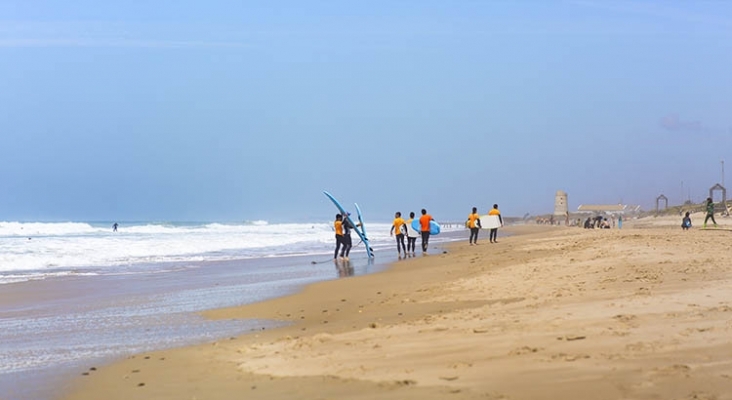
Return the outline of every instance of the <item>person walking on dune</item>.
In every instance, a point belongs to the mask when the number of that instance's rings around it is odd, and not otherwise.
[[[707,213],[703,224],[703,228],[706,228],[708,220],[711,219],[714,225],[714,228],[718,226],[714,218],[714,205],[713,201],[711,197],[709,197],[708,199],[707,197],[706,207],[706,211]]]
[[[494,204],[492,209],[489,211],[489,215],[493,215],[498,216],[501,226],[503,226],[503,224],[502,217],[497,204]],[[497,234],[498,228],[492,228],[490,231],[489,235],[489,239],[490,243],[497,243]]]
[[[407,257],[407,250],[404,239],[405,235],[405,221],[401,216],[401,212],[396,212],[390,232],[390,236],[392,236],[396,233],[396,240],[399,260],[402,256],[401,251],[404,250],[404,256]]]
[[[472,213],[468,216],[467,225],[470,230],[469,245],[477,245],[477,241],[479,230],[482,226],[481,227],[481,222],[479,216],[477,212],[477,207],[472,207]]]
[[[422,251],[423,255],[427,255],[427,251],[430,234],[430,223],[433,219],[431,215],[427,214],[426,209],[422,209],[420,214],[422,214],[419,220],[421,230],[422,246]]]

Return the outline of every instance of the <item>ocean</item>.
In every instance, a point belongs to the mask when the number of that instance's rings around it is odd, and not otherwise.
[[[375,223],[367,225],[369,241],[376,254],[375,262],[368,259],[355,233],[350,269],[339,268],[333,264],[334,234],[331,222],[284,224],[270,224],[264,220],[239,223],[141,222],[120,222],[117,233],[112,231],[112,222],[0,222],[0,400],[53,400],[63,389],[62,385],[85,368],[130,354],[210,341],[277,326],[280,322],[255,320],[237,321],[208,321],[196,314],[204,310],[250,303],[288,294],[309,283],[374,272],[397,260],[389,223]],[[432,237],[435,244],[455,239],[448,228],[445,235]]]

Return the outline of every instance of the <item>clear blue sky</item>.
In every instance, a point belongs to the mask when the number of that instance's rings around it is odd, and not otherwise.
[[[332,217],[335,210],[320,191],[329,190],[347,204],[358,202],[371,219],[389,220],[396,210],[407,212],[425,207],[438,219],[463,219],[474,205],[484,211],[496,202],[507,216],[551,212],[556,189],[567,190],[571,209],[582,203],[632,203],[650,208],[662,192],[675,204],[689,196],[700,201],[710,186],[721,180],[721,160],[732,162],[732,2],[508,1],[259,2],[225,1],[19,1],[0,2],[0,220],[313,220]]]

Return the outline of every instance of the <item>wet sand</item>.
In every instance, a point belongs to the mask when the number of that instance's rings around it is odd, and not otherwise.
[[[0,285],[0,400],[49,400],[58,397],[59,388],[79,374],[79,368],[102,365],[125,356],[151,350],[177,347],[210,342],[220,338],[273,326],[272,322],[254,319],[213,321],[202,318],[198,313],[204,310],[250,303],[295,292],[307,283],[338,278],[345,274],[365,274],[385,268],[382,264],[368,263],[364,256],[355,260],[348,271],[336,270],[330,262],[311,264],[315,255],[207,262],[180,268],[160,264],[158,269],[150,272],[72,276]],[[379,260],[395,261],[389,254],[380,254]]]
[[[400,261],[386,272],[313,284],[296,294],[255,304],[205,312],[206,317],[217,319],[265,318],[291,322],[289,326],[192,347],[140,354],[79,376],[63,399],[289,399],[293,398],[336,399],[732,399],[732,345],[728,339],[732,328],[732,254],[729,249],[732,232],[721,230],[680,231],[680,217],[627,221],[623,230],[587,230],[576,228],[530,226],[513,228],[518,235],[500,239],[498,244],[467,245],[467,241],[449,246],[449,252]]]

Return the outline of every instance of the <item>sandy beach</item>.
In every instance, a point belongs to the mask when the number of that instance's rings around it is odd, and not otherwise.
[[[487,399],[732,399],[732,345],[728,339],[732,325],[732,255],[729,250],[731,221],[720,218],[723,229],[681,231],[679,216],[628,221],[621,231],[541,226],[518,226],[505,229],[515,234],[490,245],[483,231],[478,246],[468,246],[467,241],[451,244],[446,252],[400,261],[385,272],[313,284],[296,294],[246,306],[206,311],[205,316],[214,319],[272,319],[291,322],[289,326],[191,347],[139,354],[109,365],[88,365],[60,397],[67,400],[98,399]],[[702,217],[696,216],[694,226],[701,226]]]

